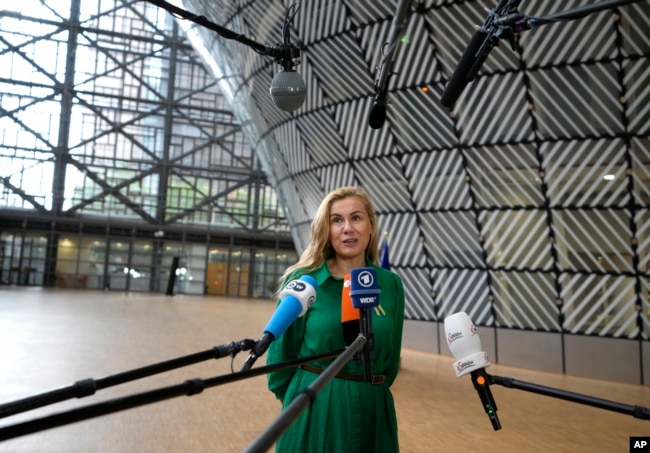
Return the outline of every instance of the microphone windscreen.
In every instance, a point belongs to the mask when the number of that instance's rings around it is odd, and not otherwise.
[[[353,321],[357,321],[360,319],[359,310],[353,306],[352,301],[350,294],[350,274],[345,274],[342,292],[341,318],[342,322]]]
[[[317,288],[317,284],[316,279],[309,275],[306,275],[306,274],[299,277],[299,280],[304,282],[309,285],[313,288],[315,289]]]
[[[350,294],[350,274],[346,274],[344,278],[341,301],[341,318],[343,333],[345,344],[349,346],[359,334],[360,330],[360,326],[359,322],[360,318],[360,311],[356,308],[353,305]]]
[[[380,289],[377,280],[375,268],[371,267],[351,269],[350,278],[351,282],[350,289],[350,294],[354,308],[371,308],[379,306]]]
[[[445,318],[444,323],[444,329],[448,345],[452,353],[456,360],[452,366],[458,377],[486,367],[490,366],[489,358],[486,352],[482,351],[481,342],[476,328],[466,312],[458,312]]]
[[[281,301],[272,315],[263,331],[273,334],[274,338],[278,338],[298,317],[302,316],[315,300],[315,290],[317,286],[316,280],[312,277],[308,275],[303,275],[299,279],[289,282],[280,294]]]
[[[277,339],[288,327],[292,323],[295,321],[302,310],[302,305],[299,299],[294,296],[290,295],[284,298],[278,306],[265,327],[264,331],[272,334]]]
[[[369,116],[369,126],[373,129],[378,129],[382,127],[386,119],[387,109],[385,105],[380,105],[375,103],[371,109]]]
[[[444,329],[448,345],[453,356],[459,360],[478,352],[482,349],[480,338],[475,326],[469,317],[466,312],[458,312],[445,318],[444,323]]]
[[[281,110],[289,112],[296,110],[303,104],[306,94],[306,85],[301,75],[293,70],[287,70],[283,69],[275,75],[272,81],[270,89],[270,94],[275,105]]]
[[[445,88],[442,94],[440,101],[443,106],[449,109],[453,108],[457,100],[468,83],[470,81],[468,77],[472,68],[478,59],[477,54],[483,43],[488,36],[488,32],[479,29],[473,36],[460,59],[456,68]]]

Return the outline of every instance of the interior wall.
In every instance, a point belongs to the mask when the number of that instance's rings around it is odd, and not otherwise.
[[[492,363],[554,373],[641,385],[650,385],[650,348],[647,343],[636,340],[609,338],[505,329],[496,329],[477,326],[483,349],[487,353]],[[444,327],[441,323],[435,323],[406,320],[404,330],[402,347],[449,356],[450,367],[449,372],[453,374],[452,364],[455,360],[449,349],[445,338]]]

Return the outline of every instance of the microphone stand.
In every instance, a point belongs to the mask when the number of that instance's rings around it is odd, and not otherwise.
[[[469,82],[473,81],[493,47],[498,46],[499,40],[508,40],[512,50],[515,51],[515,35],[523,31],[546,24],[582,18],[592,13],[611,8],[624,6],[640,0],[604,0],[600,2],[579,7],[538,18],[525,16],[516,10],[522,0],[499,0],[497,7],[488,11],[488,16],[483,25],[478,27],[464,52],[446,86],[441,97],[441,104],[448,108],[453,108],[456,100]]]
[[[214,347],[208,350],[135,369],[97,379],[88,378],[80,380],[70,385],[18,400],[0,405],[0,418],[9,416],[73,398],[80,398],[92,395],[99,390],[189,365],[212,359],[217,359],[227,356],[235,357],[238,352],[249,350],[257,343],[253,340],[246,339],[236,343],[232,342]]]
[[[479,395],[483,407],[490,420],[495,431],[501,429],[501,424],[497,414],[497,406],[492,395],[489,385],[490,384],[489,375],[486,373],[484,368],[479,369],[471,372],[471,376],[472,382]]]
[[[374,349],[374,336],[372,328],[372,316],[371,309],[366,307],[367,308],[360,308],[360,334],[366,338],[366,343],[364,344],[362,352],[364,365],[364,378],[366,382],[372,382],[372,352]]]
[[[509,388],[513,388],[556,398],[608,410],[625,414],[641,419],[650,420],[650,409],[642,406],[625,404],[568,391],[523,381],[519,381],[512,378],[492,375],[485,372],[486,377],[489,385],[496,384]],[[493,422],[494,430],[500,429],[500,424],[496,427]]]
[[[400,35],[406,24],[406,17],[411,5],[412,0],[400,0],[397,6],[397,9],[392,21],[388,41],[383,44],[382,49],[383,58],[379,67],[379,73],[373,87],[375,92],[374,103],[370,113],[369,122],[370,127],[374,129],[380,128],[386,120],[386,106],[390,102],[387,96],[388,92],[389,78],[396,73],[392,71]]]
[[[310,386],[300,392],[295,398],[282,412],[278,418],[250,444],[243,452],[246,453],[263,453],[267,451],[298,417],[303,411],[313,404],[317,395],[353,357],[353,356],[363,348],[367,340],[361,332],[358,337],[326,368]]]
[[[63,425],[88,419],[164,400],[183,395],[190,396],[200,393],[207,388],[256,376],[286,368],[293,367],[316,360],[334,357],[346,351],[339,350],[308,357],[266,366],[260,367],[246,371],[204,379],[195,378],[188,380],[181,384],[161,388],[90,405],[12,425],[0,427],[0,441],[9,439]]]
[[[483,30],[490,33],[477,53],[478,57],[467,77],[468,81],[472,81],[493,46],[498,45],[499,39],[508,39],[513,50],[515,50],[514,35],[526,30],[552,23],[579,19],[593,13],[608,9],[627,5],[641,0],[604,0],[600,2],[579,7],[538,18],[526,16],[516,10],[521,0],[501,0],[498,7],[494,10],[490,10],[490,14],[484,25]]]
[[[210,21],[204,16],[193,13],[182,9],[163,0],[145,0],[170,12],[171,14],[193,22],[214,31],[221,36],[227,39],[231,39],[241,43],[251,48],[259,54],[272,57],[285,68],[288,65],[295,59],[299,58],[299,49],[288,43],[288,22],[293,18],[286,17],[284,28],[284,32],[285,42],[279,46],[267,46],[259,43],[253,40]]]
[[[551,23],[573,20],[582,18],[590,14],[607,9],[623,6],[639,1],[640,0],[603,0],[603,1],[574,8],[539,18],[525,16],[516,11],[513,13],[498,18],[494,21],[495,25],[514,25],[514,29],[515,33]]]

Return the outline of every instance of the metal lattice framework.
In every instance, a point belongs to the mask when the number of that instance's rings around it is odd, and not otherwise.
[[[251,232],[282,227],[283,219],[275,207],[273,190],[263,190],[267,180],[216,80],[186,40],[176,21],[161,9],[140,1],[104,0],[85,2],[70,0],[61,2],[43,1],[27,14],[20,7],[1,10],[0,58],[4,69],[0,71],[1,110],[3,127],[0,156],[3,168],[2,181],[5,190],[0,198],[1,207],[23,209],[62,220],[83,216],[106,216],[160,228],[176,225],[234,227]],[[262,186],[260,205],[251,212],[251,197]]]
[[[456,311],[466,310],[477,324],[521,329],[647,339],[650,334],[648,291],[649,259],[650,63],[650,3],[644,0],[568,23],[557,23],[520,34],[513,52],[507,44],[493,49],[476,78],[461,95],[452,113],[441,107],[439,97],[474,31],[473,24],[483,24],[486,9],[496,6],[492,1],[430,1],[413,3],[395,61],[396,74],[390,79],[387,123],[377,131],[367,126],[374,80],[396,7],[393,1],[302,0],[291,33],[302,49],[300,71],[309,90],[303,107],[290,114],[275,109],[267,91],[276,66],[237,43],[221,39],[206,29],[193,29],[193,40],[207,46],[231,81],[232,100],[282,202],[299,251],[307,244],[310,218],[325,193],[338,186],[356,183],[369,191],[376,205],[382,230],[388,233],[393,268],[403,277],[407,294],[407,319],[437,321]],[[222,25],[267,44],[278,43],[287,1],[230,1],[185,0],[183,5]],[[537,17],[588,3],[574,0],[566,2],[523,1],[519,10]]]
[[[29,0],[0,4],[0,234],[0,284],[34,285],[131,291],[171,291],[174,279],[176,291],[200,294],[263,297],[270,294],[284,264],[293,254],[291,236],[276,196],[223,90],[222,79],[212,74],[175,19],[157,6],[137,0]]]

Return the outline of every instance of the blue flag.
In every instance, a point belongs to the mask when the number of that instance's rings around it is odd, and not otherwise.
[[[391,267],[389,259],[389,252],[388,241],[386,237],[383,242],[381,253],[380,266],[382,268],[389,270],[391,269]]]

